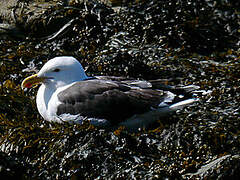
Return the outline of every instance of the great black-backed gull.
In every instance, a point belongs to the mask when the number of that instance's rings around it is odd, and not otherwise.
[[[27,78],[22,83],[22,88],[29,88],[37,84],[42,83],[37,93],[36,101],[38,110],[42,117],[47,121],[58,122],[68,121],[81,123],[85,120],[87,120],[91,123],[98,126],[113,126],[120,125],[125,126],[129,129],[135,129],[147,127],[161,117],[171,114],[171,113],[196,101],[196,99],[189,96],[189,92],[197,88],[197,86],[186,86],[178,89],[166,86],[160,86],[158,80],[150,81],[126,79],[121,77],[106,76],[92,77],[87,76],[81,64],[73,57],[63,56],[61,57],[56,57],[48,61],[41,69],[38,73]],[[184,94],[188,94],[187,96],[183,97]]]

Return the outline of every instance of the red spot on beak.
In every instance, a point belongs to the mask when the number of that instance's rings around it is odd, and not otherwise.
[[[26,88],[31,88],[32,86],[32,84],[30,83],[28,83],[26,84],[25,85]]]

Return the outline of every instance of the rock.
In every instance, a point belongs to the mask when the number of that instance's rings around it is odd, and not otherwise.
[[[2,0],[0,3],[1,8],[0,13],[0,17],[2,21],[2,25],[1,23],[0,28],[1,29],[0,34],[4,35],[8,34],[7,35],[15,37],[23,37],[23,34],[27,35],[27,34],[31,33],[30,34],[34,35],[34,33],[41,34],[38,36],[41,36],[42,31],[48,26],[48,22],[47,21],[49,17],[49,14],[45,12],[52,8],[57,6],[60,2],[56,1],[39,1],[37,0],[26,2],[15,0]]]

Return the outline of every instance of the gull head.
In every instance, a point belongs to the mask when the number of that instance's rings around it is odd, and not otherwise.
[[[61,57],[56,57],[48,61],[41,69],[38,73],[24,79],[21,85],[22,88],[30,88],[38,84],[42,83],[45,85],[53,86],[57,88],[70,84],[74,82],[83,80],[88,78],[81,64],[74,57],[66,56],[59,56]]]

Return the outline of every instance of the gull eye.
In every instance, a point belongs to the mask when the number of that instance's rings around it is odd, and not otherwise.
[[[61,70],[57,68],[52,71],[54,72],[59,72]]]

